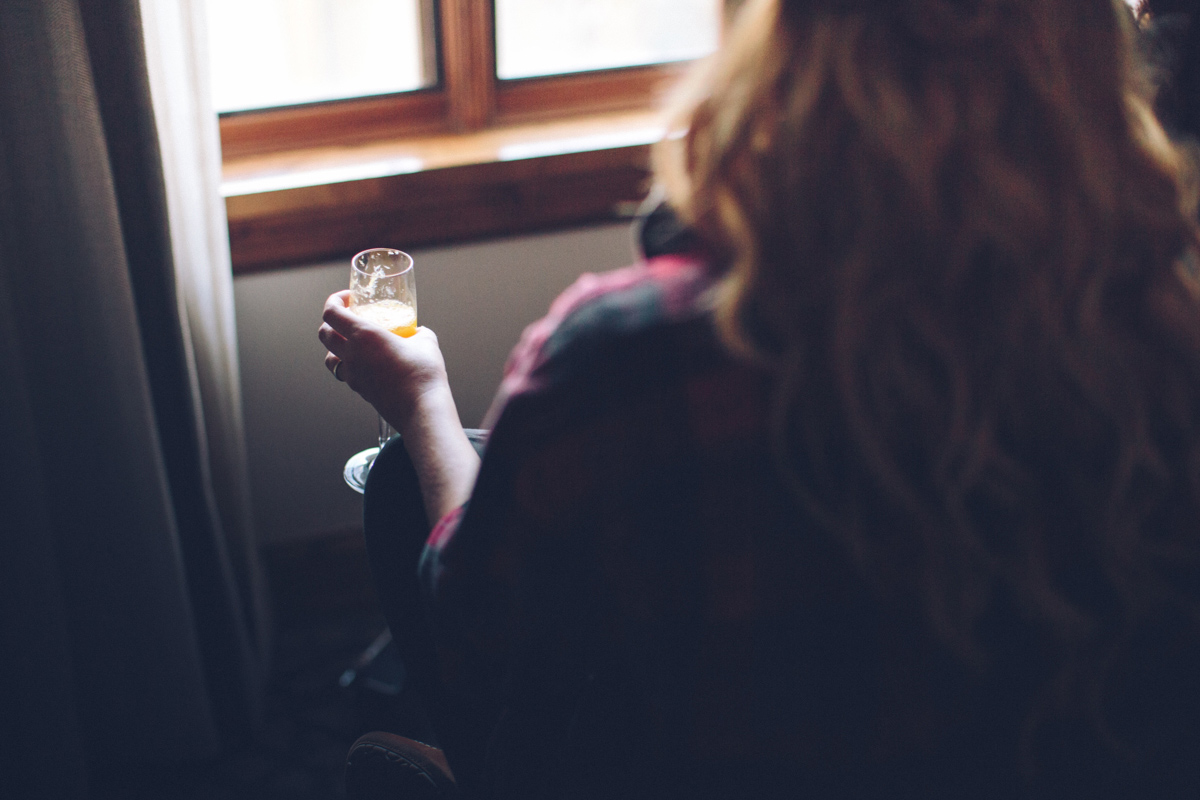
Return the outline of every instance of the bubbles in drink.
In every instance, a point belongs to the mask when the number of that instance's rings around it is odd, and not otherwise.
[[[417,317],[416,312],[412,305],[393,299],[386,299],[364,305],[352,306],[352,310],[357,314],[389,330],[393,333],[403,337],[408,337],[415,334],[417,325]]]

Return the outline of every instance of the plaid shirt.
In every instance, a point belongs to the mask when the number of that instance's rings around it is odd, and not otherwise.
[[[547,317],[529,327],[512,356],[490,418],[494,424],[471,501],[437,523],[420,567],[446,691],[461,708],[483,708],[477,724],[492,733],[482,774],[492,797],[1009,797],[1130,796],[1106,769],[1123,770],[1075,728],[1050,729],[1068,749],[1046,750],[1078,767],[1062,771],[1058,788],[1028,793],[1017,768],[1026,714],[1050,668],[1044,652],[1016,633],[992,676],[969,672],[938,645],[917,609],[880,602],[836,542],[805,521],[779,477],[768,435],[773,381],[768,373],[731,356],[717,339],[710,310],[718,276],[696,259],[668,254],[607,275],[583,277],[554,303]]]
[[[731,357],[716,339],[709,306],[717,275],[692,258],[665,255],[611,274],[584,276],[555,302],[546,318],[530,326],[512,355],[490,419],[495,422],[470,504],[441,520],[431,534],[421,568],[446,688],[464,704],[501,698],[505,708],[490,758],[493,784],[536,795],[578,795],[578,776],[600,773],[599,763],[623,763],[622,778],[606,774],[610,792],[629,793],[633,787],[610,785],[657,768],[677,790],[684,770],[709,788],[729,777],[720,765],[841,759],[856,749],[851,740],[863,729],[861,664],[877,662],[867,641],[844,634],[857,612],[856,579],[828,542],[802,534],[798,516],[772,467],[765,422],[771,385],[767,374]],[[498,773],[533,751],[561,770],[541,768],[537,786]],[[697,763],[711,766],[707,778],[695,771]]]

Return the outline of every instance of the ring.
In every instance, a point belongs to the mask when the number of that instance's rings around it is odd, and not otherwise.
[[[339,372],[343,362],[339,360],[336,364],[333,370],[333,375],[340,383],[345,381],[340,377]]]

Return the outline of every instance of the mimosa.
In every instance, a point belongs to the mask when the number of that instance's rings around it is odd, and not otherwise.
[[[352,306],[352,310],[357,314],[389,330],[393,333],[402,337],[410,337],[416,333],[417,323],[417,316],[414,308],[409,304],[393,299],[385,299],[363,305]]]
[[[349,309],[355,313],[401,337],[412,337],[417,331],[417,300],[412,257],[404,252],[389,248],[373,248],[357,254],[351,261]],[[361,493],[364,489],[367,475],[375,457],[394,433],[384,417],[379,416],[379,446],[364,450],[352,456],[345,466],[343,474],[348,485]]]

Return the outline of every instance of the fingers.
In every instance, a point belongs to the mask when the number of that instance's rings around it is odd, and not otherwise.
[[[325,366],[333,375],[338,380],[344,382],[346,377],[339,374],[340,370],[344,370],[343,362],[331,353],[327,353],[324,362]]]
[[[345,371],[344,359],[349,348],[349,342],[344,334],[352,333],[356,326],[357,317],[348,309],[350,293],[348,289],[331,294],[326,301],[322,316],[323,323],[318,330],[318,338],[328,351],[324,359],[324,365],[338,381],[345,382],[347,378],[341,373]]]
[[[334,330],[344,336],[350,335],[359,325],[361,321],[348,307],[350,293],[348,289],[329,295],[324,307],[322,317],[323,321]]]
[[[318,337],[320,341],[331,353],[340,358],[345,358],[348,345],[347,339],[327,324],[322,324],[318,330]]]

